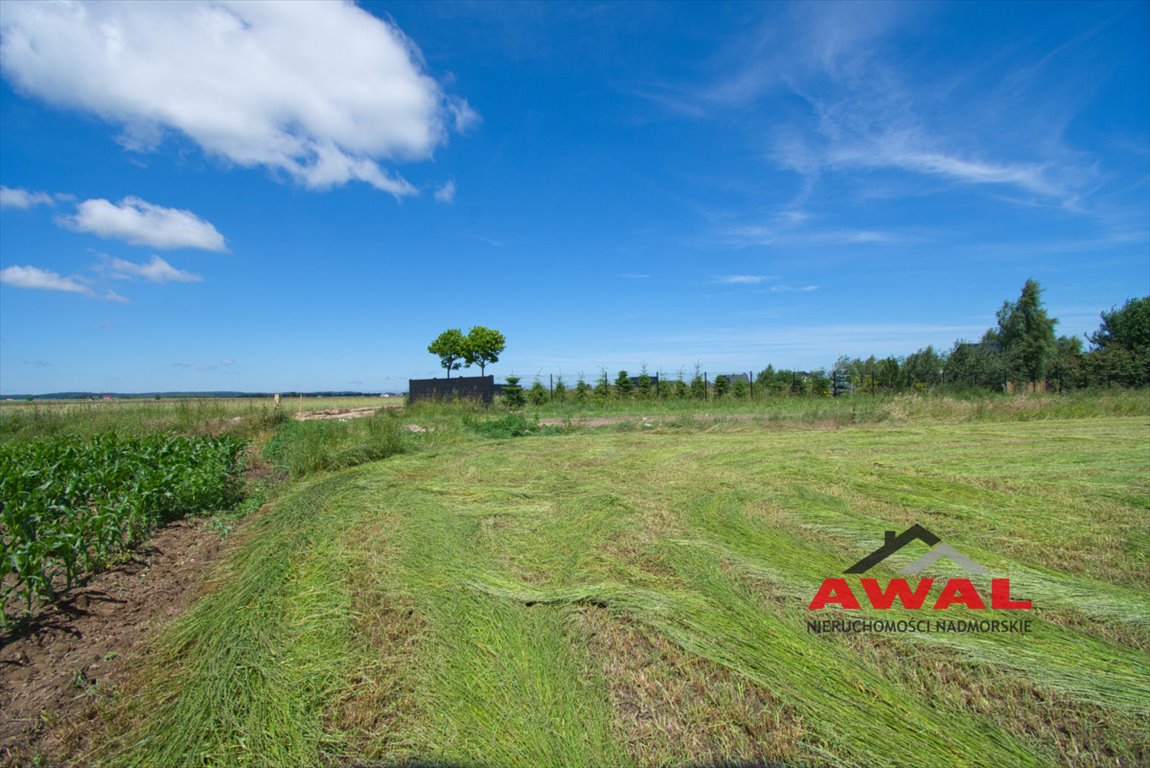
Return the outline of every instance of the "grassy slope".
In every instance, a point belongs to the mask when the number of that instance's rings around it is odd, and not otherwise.
[[[135,765],[314,765],[343,756],[394,763],[414,757],[478,766],[672,765],[738,758],[825,765],[1136,765],[1150,758],[1136,723],[1149,714],[1146,520],[1150,499],[1146,417],[1062,421],[878,426],[828,430],[765,430],[740,422],[688,433],[673,425],[637,433],[587,433],[504,441],[460,441],[308,483],[255,523],[214,593],[198,605],[155,650],[129,714],[135,721],[108,762]],[[1019,587],[1014,591],[1036,601],[1035,630],[1027,636],[817,637],[806,633],[807,604],[817,584],[876,547],[884,531],[919,522]]]

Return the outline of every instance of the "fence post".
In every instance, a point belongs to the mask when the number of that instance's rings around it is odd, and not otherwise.
[[[709,386],[708,373],[704,371],[705,393],[705,399],[709,401],[710,399],[710,390]]]
[[[554,375],[549,373],[549,393],[550,391],[549,400],[551,402],[553,402],[554,396]]]

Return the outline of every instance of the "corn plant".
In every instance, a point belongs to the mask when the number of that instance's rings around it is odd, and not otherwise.
[[[183,515],[228,508],[240,499],[239,458],[244,443],[233,437],[209,438],[157,435],[127,438],[106,434],[93,437],[64,436],[0,446],[0,562],[4,563],[0,586],[0,623],[7,624],[16,605],[22,604],[24,612],[30,612],[38,600],[51,600],[144,539],[157,525]]]

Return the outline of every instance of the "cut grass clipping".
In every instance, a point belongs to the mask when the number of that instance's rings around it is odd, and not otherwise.
[[[811,766],[1134,766],[1150,762],[1142,726],[1149,715],[1146,513],[1150,509],[1145,416],[1138,417],[812,430],[762,430],[734,424],[704,432],[583,433],[513,440],[479,438],[350,470],[306,484],[258,520],[207,596],[157,644],[125,706],[122,729],[97,751],[109,766],[401,765],[414,761],[470,766],[656,766],[764,761]],[[1035,606],[1030,634],[819,635],[807,632],[808,604],[819,583],[877,547],[885,530],[900,530],[919,522],[996,574],[1009,577]],[[891,577],[919,551],[883,562],[874,575]],[[985,618],[957,607],[946,618]],[[906,618],[901,608],[880,618]]]

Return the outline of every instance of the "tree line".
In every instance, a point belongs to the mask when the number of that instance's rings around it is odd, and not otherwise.
[[[959,339],[949,350],[935,350],[931,345],[903,358],[839,358],[834,369],[846,371],[854,388],[873,393],[934,390],[941,387],[950,390],[1016,391],[1021,389],[1058,391],[1115,386],[1134,388],[1150,385],[1150,297],[1128,300],[1123,306],[1102,312],[1099,330],[1085,336],[1091,348],[1085,349],[1082,337],[1054,335],[1057,319],[1049,317],[1041,302],[1041,289],[1036,281],[1027,280],[1017,300],[1004,302],[997,314],[997,326],[988,329],[977,343]]]
[[[580,402],[610,399],[674,399],[743,398],[794,395],[828,396],[846,391],[873,394],[938,391],[1065,391],[1093,387],[1144,387],[1150,385],[1150,296],[1129,300],[1121,307],[1102,312],[1099,329],[1083,338],[1055,335],[1057,319],[1049,316],[1041,300],[1042,289],[1036,281],[1027,279],[1016,301],[1004,301],[996,316],[997,323],[977,341],[957,340],[948,351],[928,346],[904,357],[839,358],[831,370],[804,371],[767,367],[754,374],[708,376],[698,365],[689,377],[681,369],[672,381],[643,367],[637,377],[622,369],[612,379],[604,369],[590,381],[580,373],[573,385],[560,376],[545,383],[538,377],[526,388],[519,377],[510,376],[501,390],[505,404],[543,404],[552,400]],[[428,347],[449,373],[464,364],[484,366],[498,361],[506,342],[501,333],[477,325],[466,335],[456,328],[444,332]]]

